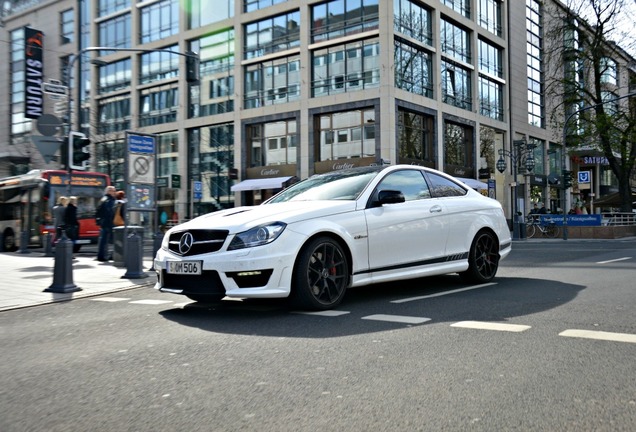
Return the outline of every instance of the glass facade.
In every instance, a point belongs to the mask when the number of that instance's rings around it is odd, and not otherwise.
[[[125,14],[100,23],[99,26],[99,46],[103,47],[126,48],[131,48],[131,18],[130,14]]]
[[[146,43],[166,38],[179,32],[179,14],[180,10],[179,5],[179,0],[164,0],[142,8],[140,12],[141,18],[141,43]]]
[[[148,126],[166,123],[175,122],[177,118],[177,114],[179,110],[178,89],[173,83],[168,85],[149,88],[141,91],[140,102],[139,122],[140,126]]]
[[[125,89],[130,87],[132,78],[131,63],[131,59],[127,59],[115,62],[99,67],[99,84],[98,89],[100,94],[112,92]]]
[[[394,48],[395,58],[395,86],[404,90],[431,98],[433,97],[433,75],[431,55],[428,51],[401,41],[396,39]]]
[[[311,38],[313,42],[335,39],[350,35],[358,34],[366,31],[378,29],[379,20],[378,9],[379,0],[333,0],[312,7],[311,21]]]
[[[398,109],[398,152],[400,163],[409,163],[435,167],[434,117],[430,115],[421,114],[402,109]]]
[[[248,129],[248,166],[253,167],[293,164],[297,163],[298,136],[297,131],[297,120],[283,120],[277,121],[250,125]]]
[[[537,0],[527,0],[526,5],[527,54],[528,96],[528,123],[533,126],[544,127],[545,123],[543,92],[544,88],[542,69],[543,57],[542,26],[542,11],[540,2]]]
[[[430,10],[417,3],[410,0],[394,0],[394,30],[416,40],[428,45],[432,45],[432,29],[431,14]]]
[[[246,59],[258,57],[299,47],[300,46],[299,31],[300,13],[295,11],[284,15],[281,15],[245,25],[245,41],[244,54]]]
[[[300,79],[299,56],[293,56],[255,64],[245,67],[245,95],[244,104],[245,108],[253,108],[287,102],[293,100],[297,100],[300,95]]]
[[[75,38],[75,29],[74,10],[70,9],[60,13],[60,34],[61,38],[60,43],[62,45],[74,42]]]
[[[322,161],[329,160],[357,158],[375,156],[375,113],[373,109],[365,109],[321,115],[319,119],[319,141],[317,149],[316,160]]]
[[[145,84],[170,78],[176,78],[179,74],[179,55],[164,51],[155,51],[141,54],[140,59],[140,72],[139,79],[140,83]],[[160,48],[169,51],[179,52],[178,46]]]
[[[32,127],[32,121],[25,117],[25,108],[24,106],[26,98],[25,87],[25,56],[24,51],[25,33],[23,28],[10,32],[11,42],[11,51],[10,55],[11,63],[11,135],[23,134],[31,131]]]
[[[479,13],[478,22],[481,27],[498,36],[502,37],[502,29],[501,6],[502,0],[479,0]]]
[[[190,0],[189,4],[190,8],[190,12],[188,15],[188,20],[189,28],[192,29],[216,23],[227,19],[233,17],[234,13],[234,0],[217,0],[213,1],[207,0]]]
[[[365,89],[378,86],[380,78],[379,63],[379,43],[377,39],[372,39],[316,50],[312,54],[312,96],[315,97]]]
[[[442,98],[445,103],[468,110],[472,110],[471,70],[448,61],[443,61],[441,66],[442,72],[441,76],[442,82]]]

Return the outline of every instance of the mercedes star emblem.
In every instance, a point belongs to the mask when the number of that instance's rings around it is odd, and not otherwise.
[[[183,255],[187,254],[190,250],[194,242],[194,239],[192,234],[188,232],[186,232],[181,238],[179,242],[179,251],[181,255]]]

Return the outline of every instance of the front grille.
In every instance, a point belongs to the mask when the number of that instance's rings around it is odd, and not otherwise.
[[[229,232],[228,230],[208,230],[199,229],[195,230],[174,232],[170,235],[169,242],[169,250],[177,254],[184,256],[190,256],[215,252],[221,248],[227,237]],[[181,254],[179,248],[179,244],[182,237],[187,231],[192,235],[194,240],[190,249],[185,254]]]
[[[161,279],[164,282],[160,285],[166,288],[183,290],[185,294],[209,294],[213,295],[220,294],[225,294],[225,290],[223,285],[217,272],[212,270],[204,270],[201,275],[181,275],[169,274],[164,270],[162,270]]]

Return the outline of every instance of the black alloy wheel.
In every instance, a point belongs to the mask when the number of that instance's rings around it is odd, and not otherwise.
[[[292,294],[292,300],[296,305],[305,309],[316,310],[327,310],[335,307],[342,301],[349,283],[349,265],[342,248],[338,242],[328,237],[319,237],[307,244],[299,254],[294,271]]]
[[[493,279],[497,272],[500,257],[498,243],[496,238],[492,233],[485,231],[480,231],[474,239],[470,249],[468,258],[469,268],[464,272],[459,274],[465,282],[474,283],[482,283],[487,282]]]

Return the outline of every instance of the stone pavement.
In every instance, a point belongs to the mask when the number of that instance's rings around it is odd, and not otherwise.
[[[47,257],[40,251],[32,251],[26,255],[19,252],[0,253],[0,311],[21,308],[49,303],[65,301],[144,286],[150,289],[156,280],[155,271],[149,271],[153,263],[148,259],[144,260],[142,271],[149,277],[136,279],[122,278],[128,272],[125,267],[115,267],[112,261],[106,262],[95,261],[94,256],[78,256],[72,263],[72,275],[63,275],[64,286],[69,286],[71,281],[81,290],[72,292],[60,293],[44,292],[54,283],[54,257]],[[133,275],[139,275],[139,272],[132,272]]]

